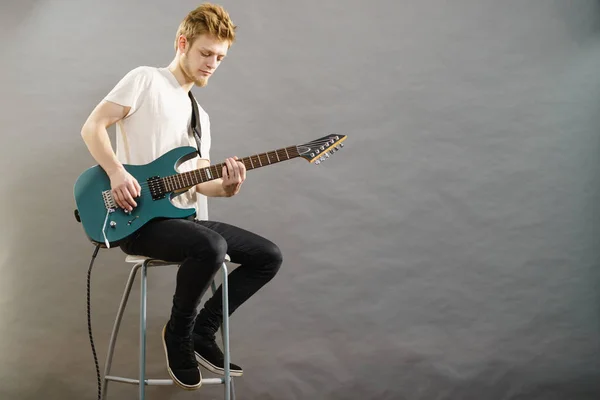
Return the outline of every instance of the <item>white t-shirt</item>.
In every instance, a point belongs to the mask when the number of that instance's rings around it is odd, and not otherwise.
[[[125,106],[131,107],[129,114],[116,125],[116,155],[121,163],[137,165],[149,163],[176,147],[189,146],[197,148],[196,141],[190,127],[192,107],[187,91],[183,89],[173,74],[166,68],[142,66],[129,71],[106,96],[105,100]],[[182,208],[195,207],[197,214],[197,219],[208,220],[207,200],[205,196],[196,192],[195,187],[172,199],[173,204]],[[198,105],[201,127],[201,154],[203,159],[210,160],[210,151],[211,141],[209,117],[203,108]],[[183,163],[177,170],[183,173],[197,168],[198,154],[196,157]]]

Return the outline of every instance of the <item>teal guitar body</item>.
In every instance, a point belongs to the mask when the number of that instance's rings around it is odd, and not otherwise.
[[[86,234],[92,242],[110,247],[116,246],[120,242],[135,232],[152,219],[159,218],[185,218],[195,215],[195,208],[185,209],[179,208],[172,204],[171,200],[176,194],[172,192],[166,193],[153,197],[150,191],[149,182],[156,181],[156,177],[165,177],[177,174],[176,167],[197,155],[195,147],[181,147],[170,151],[147,165],[124,165],[125,169],[136,179],[142,188],[140,197],[134,199],[138,205],[129,213],[115,205],[110,194],[111,184],[108,176],[102,168],[97,165],[86,170],[78,178],[74,186],[74,195],[78,214]]]
[[[184,209],[173,205],[172,199],[198,184],[220,178],[226,164],[222,163],[186,172],[178,172],[177,168],[183,163],[195,157],[197,153],[194,147],[186,146],[173,149],[150,163],[143,165],[124,165],[125,169],[136,179],[141,187],[141,196],[134,199],[137,204],[130,213],[118,207],[112,195],[110,179],[101,166],[97,165],[85,170],[77,179],[74,186],[74,195],[76,206],[75,215],[78,221],[82,223],[85,234],[95,244],[105,247],[114,247],[152,220],[158,218],[187,218],[196,215],[195,208]],[[238,159],[249,170],[271,165],[298,157],[306,159],[309,163],[318,165],[342,148],[346,135],[330,135],[304,144],[287,147]]]

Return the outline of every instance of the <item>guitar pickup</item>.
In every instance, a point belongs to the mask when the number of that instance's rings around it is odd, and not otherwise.
[[[147,179],[147,183],[150,191],[151,196],[153,200],[157,200],[165,198],[166,194],[166,189],[165,184],[163,179],[158,176],[154,176]]]

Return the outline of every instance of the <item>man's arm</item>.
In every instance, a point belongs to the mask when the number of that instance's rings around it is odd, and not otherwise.
[[[96,161],[105,171],[110,179],[113,192],[113,196],[119,207],[129,211],[137,205],[133,198],[138,197],[141,193],[141,188],[136,179],[127,172],[117,158],[112,148],[107,128],[125,117],[128,113],[130,108],[106,101],[102,101],[94,109],[84,124],[81,131],[81,135],[86,145],[92,156]]]
[[[222,174],[223,178],[219,178],[196,185],[196,190],[200,193],[208,197],[230,197],[238,193],[242,184],[246,178],[246,170],[245,166],[241,161],[237,161],[238,157],[233,157],[225,159],[225,165],[223,168]],[[198,168],[204,168],[209,166],[210,162],[205,159],[200,159],[197,164]]]

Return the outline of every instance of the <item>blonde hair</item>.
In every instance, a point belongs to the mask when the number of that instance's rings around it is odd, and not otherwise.
[[[219,40],[229,42],[229,47],[235,40],[235,33],[237,26],[233,24],[227,11],[221,6],[209,3],[205,3],[188,13],[181,23],[177,31],[174,45],[176,51],[178,47],[178,39],[180,35],[185,36],[191,46],[196,38],[204,33],[214,37]]]

